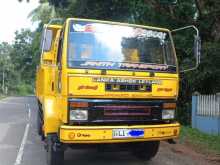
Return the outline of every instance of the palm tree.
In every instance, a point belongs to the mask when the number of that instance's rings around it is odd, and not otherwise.
[[[55,9],[56,8],[48,3],[50,2],[43,2],[45,3],[40,3],[40,5],[30,13],[28,17],[31,18],[32,21],[35,22],[40,21],[42,23],[48,23],[50,19],[55,18],[57,15]]]

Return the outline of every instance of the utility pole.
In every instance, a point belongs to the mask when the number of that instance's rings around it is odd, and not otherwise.
[[[5,79],[4,66],[3,68],[2,81],[2,89],[4,95],[5,92]]]

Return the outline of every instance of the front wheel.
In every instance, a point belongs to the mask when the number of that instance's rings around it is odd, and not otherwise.
[[[37,129],[38,135],[42,136],[41,135],[43,134],[42,127],[42,121],[39,110],[38,109],[37,116]]]
[[[60,144],[55,142],[53,137],[49,136],[46,138],[47,144],[47,165],[63,165],[64,161],[64,151],[60,145]]]
[[[45,140],[44,132],[42,128],[43,126],[43,120],[42,122],[43,118],[43,115],[41,110],[39,108],[37,115],[37,130],[38,134],[41,138],[41,140]]]
[[[159,149],[160,141],[148,141],[150,142],[146,142],[136,143],[132,145],[132,153],[138,158],[142,160],[149,160],[153,158],[157,153]]]

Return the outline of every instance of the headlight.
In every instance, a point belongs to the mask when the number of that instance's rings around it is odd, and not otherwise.
[[[70,120],[77,121],[88,120],[88,111],[86,110],[70,110]]]
[[[174,119],[175,117],[175,110],[163,110],[162,113],[162,119]]]

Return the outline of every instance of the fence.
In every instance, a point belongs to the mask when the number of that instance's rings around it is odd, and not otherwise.
[[[203,95],[193,96],[192,99],[192,127],[200,130],[203,132],[205,132],[211,134],[215,134],[220,135],[220,94],[215,94],[217,95]]]

